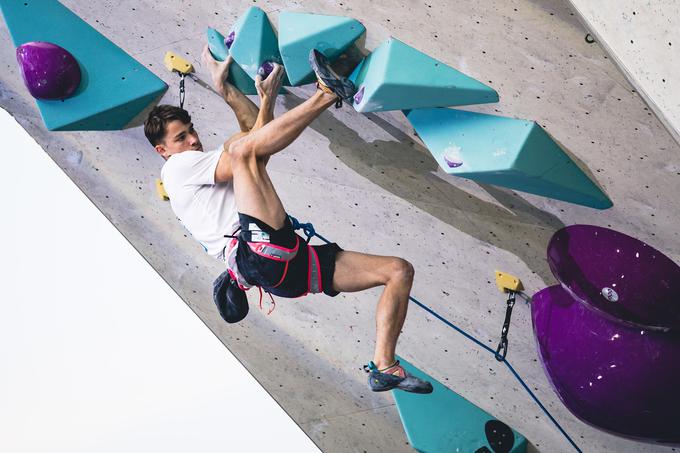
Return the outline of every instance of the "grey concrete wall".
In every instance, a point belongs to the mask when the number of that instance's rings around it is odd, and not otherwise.
[[[459,179],[442,173],[400,113],[360,115],[347,108],[327,111],[285,151],[270,161],[271,175],[289,212],[302,220],[313,222],[319,232],[348,249],[402,256],[413,262],[417,273],[412,295],[492,346],[496,344],[504,315],[504,300],[493,284],[494,268],[521,276],[530,294],[554,282],[544,257],[550,235],[566,224],[585,223],[611,227],[637,237],[680,261],[677,223],[680,216],[680,148],[600,47],[583,42],[586,31],[568,6],[557,0],[424,1],[235,1],[223,3],[134,0],[95,2],[64,0],[66,5],[173,86],[162,102],[177,103],[177,78],[161,66],[166,49],[184,54],[195,63],[200,77],[206,75],[198,60],[208,25],[224,30],[250,5],[262,6],[276,25],[278,12],[284,9],[353,16],[369,29],[361,45],[369,50],[391,35],[497,88],[502,102],[470,109],[538,121],[577,158],[610,195],[615,207],[603,212]],[[391,395],[369,393],[361,366],[372,357],[377,290],[335,297],[312,296],[299,300],[280,300],[270,317],[255,308],[243,323],[229,326],[220,320],[211,300],[211,281],[222,269],[180,226],[167,203],[156,198],[154,184],[163,162],[147,144],[140,126],[117,132],[45,132],[35,105],[22,84],[5,24],[0,27],[0,53],[5,69],[0,76],[0,105],[7,109],[237,357],[324,451],[410,451]],[[463,396],[523,433],[542,452],[570,451],[570,447],[502,365],[447,327],[412,305],[397,352]],[[517,305],[510,332],[509,359],[584,451],[649,452],[665,448],[610,436],[579,421],[566,410],[552,390],[539,364],[531,327],[529,306]],[[238,126],[220,98],[188,81],[186,105],[207,149],[216,146]],[[277,100],[277,115],[293,107],[311,92],[303,87]],[[45,271],[44,257],[36,257],[36,270]],[[111,274],[111,285],[126,284]]]
[[[625,75],[667,127],[676,140],[680,142],[680,39],[680,27],[677,22],[680,15],[680,1],[674,0],[651,1],[635,0],[610,0],[595,2],[584,0],[571,0],[571,4],[581,17],[586,27],[617,62]]]

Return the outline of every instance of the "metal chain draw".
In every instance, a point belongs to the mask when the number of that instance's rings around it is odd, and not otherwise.
[[[508,344],[508,334],[513,307],[514,307],[516,298],[516,293],[512,291],[509,291],[508,296],[506,308],[505,318],[501,333],[501,338],[497,347],[495,356],[496,360],[500,361],[504,361],[507,354]]]

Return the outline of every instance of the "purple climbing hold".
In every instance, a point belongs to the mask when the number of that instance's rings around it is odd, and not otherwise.
[[[362,101],[365,89],[366,88],[362,86],[359,90],[354,96],[353,100],[355,104],[359,104]]]
[[[676,389],[680,378],[680,268],[673,261],[642,241],[610,229],[587,225],[573,225],[557,231],[548,245],[548,259],[552,272],[561,284],[543,289],[532,297],[532,320],[541,360],[553,387],[567,408],[583,421],[612,433],[641,440],[676,444],[680,443],[680,433],[677,422],[677,409],[680,405],[680,392]]]
[[[70,52],[54,43],[37,41],[23,44],[17,48],[16,55],[25,84],[32,96],[36,98],[49,100],[64,99],[71,96],[81,83],[81,71],[77,61]]]
[[[457,168],[463,165],[463,162],[460,155],[460,147],[455,146],[451,146],[444,150],[443,158],[445,162],[449,168]]]
[[[231,32],[230,32],[228,36],[224,39],[224,43],[228,50],[229,49],[230,49],[234,42],[235,38],[235,32],[233,31]]]
[[[548,262],[554,275],[572,296],[608,317],[649,328],[680,331],[680,267],[662,253],[642,241],[611,229],[587,225],[572,225],[556,232],[548,245]]]
[[[266,61],[262,63],[257,72],[258,75],[262,77],[263,80],[267,78],[271,73],[274,69],[274,65],[271,61]]]
[[[680,378],[680,341],[677,334],[646,329],[610,319],[573,298],[561,285],[555,285],[538,292],[532,297],[532,318],[541,361],[551,383],[562,402],[577,417],[589,424],[612,433],[640,440],[678,444],[680,439],[677,421],[677,409],[680,405],[680,392],[676,389]]]

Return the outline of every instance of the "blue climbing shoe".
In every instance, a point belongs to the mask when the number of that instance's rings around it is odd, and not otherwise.
[[[398,360],[392,365],[382,370],[378,369],[372,361],[363,368],[369,373],[368,382],[369,388],[375,392],[379,392],[398,389],[414,393],[427,394],[432,393],[433,389],[432,384],[409,374],[400,365]]]
[[[354,85],[348,78],[338,75],[331,67],[329,61],[323,53],[315,49],[311,49],[309,56],[309,61],[310,65],[317,77],[317,87],[323,91],[337,95],[340,99],[336,106],[341,105],[342,100],[350,102],[353,97],[356,93],[356,89]]]

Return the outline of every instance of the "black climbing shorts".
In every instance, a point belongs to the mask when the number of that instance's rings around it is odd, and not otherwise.
[[[238,246],[236,261],[240,273],[249,284],[260,287],[264,290],[280,297],[293,298],[302,296],[312,291],[310,281],[314,275],[310,267],[310,251],[303,237],[296,234],[288,216],[283,227],[276,230],[258,219],[245,214],[239,213],[239,218],[241,229],[238,238]],[[322,292],[331,297],[335,296],[339,293],[333,289],[332,284],[335,267],[336,254],[343,250],[335,243],[311,246],[318,258],[320,277],[320,287],[318,292]],[[287,263],[263,256],[252,250],[248,243],[258,243],[258,233],[251,233],[251,224],[256,225],[259,230],[269,235],[269,244],[288,249],[295,248],[297,242],[297,253],[293,259]]]

